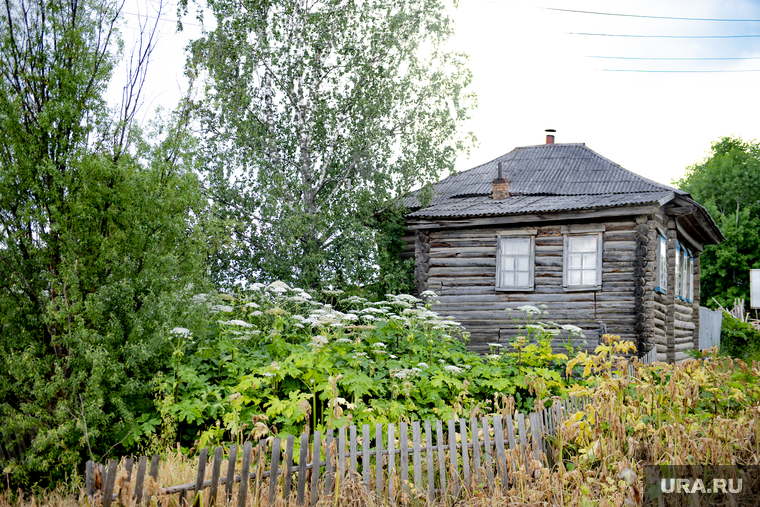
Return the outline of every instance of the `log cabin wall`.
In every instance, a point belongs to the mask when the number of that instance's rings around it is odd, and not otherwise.
[[[431,230],[424,241],[416,238],[416,255],[424,254],[420,245],[427,243],[429,260],[427,273],[417,272],[417,280],[436,293],[440,302],[434,309],[443,315],[450,315],[462,323],[471,335],[470,349],[487,353],[489,342],[507,343],[516,333],[516,325],[505,311],[507,307],[515,310],[522,305],[545,306],[549,314],[543,319],[562,324],[572,324],[583,328],[587,342],[586,347],[592,349],[596,346],[604,323],[607,332],[636,342],[647,341],[652,304],[647,305],[646,284],[654,278],[640,270],[651,264],[650,245],[648,230],[636,227],[649,224],[645,218],[628,217],[594,222],[603,226],[602,290],[567,291],[562,288],[564,238],[561,224],[531,225],[535,232],[535,253],[534,290],[523,292],[500,292],[495,289],[497,234],[525,228],[504,226],[458,229]],[[556,340],[553,347],[562,350],[562,340]],[[512,313],[516,317],[521,314],[516,311]],[[644,242],[644,248],[636,250]]]

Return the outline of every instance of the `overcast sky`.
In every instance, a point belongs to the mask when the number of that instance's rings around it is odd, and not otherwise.
[[[461,156],[456,167],[461,171],[496,158],[516,147],[544,143],[546,128],[556,129],[556,143],[583,142],[593,150],[632,171],[667,185],[683,176],[686,167],[704,159],[712,142],[725,135],[737,135],[748,141],[760,138],[760,1],[732,0],[637,0],[462,0],[453,14],[458,28],[450,48],[468,53],[479,105],[466,126],[479,139],[469,158]],[[187,85],[183,74],[184,46],[201,32],[194,19],[187,19],[183,33],[175,33],[176,6],[168,4],[146,91],[145,118],[159,105],[171,109]],[[134,34],[137,12],[152,12],[158,0],[128,0],[125,9],[127,26],[123,33],[128,45]],[[655,17],[730,19],[740,22],[663,19]],[[601,14],[562,11],[553,9],[596,12]],[[651,17],[616,16],[611,13]]]

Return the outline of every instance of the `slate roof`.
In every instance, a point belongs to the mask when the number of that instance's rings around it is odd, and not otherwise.
[[[658,202],[663,205],[678,195],[689,196],[685,192],[650,180],[636,174],[607,159],[581,144],[550,144],[517,148],[494,160],[444,179],[434,185],[434,197],[429,207],[421,209],[416,193],[404,199],[404,205],[413,210],[408,217],[452,217],[498,215],[522,213],[562,211],[641,204]],[[497,176],[498,162],[502,162],[502,174],[509,182],[510,198],[502,200],[491,200],[492,182]]]

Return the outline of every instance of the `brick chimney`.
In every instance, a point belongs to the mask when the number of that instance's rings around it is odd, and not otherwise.
[[[555,138],[554,133],[557,131],[554,129],[546,129],[545,132],[547,133],[546,138],[546,144],[554,144]]]
[[[502,176],[502,163],[498,161],[498,177],[493,181],[492,186],[492,199],[497,200],[501,200],[505,199],[509,197],[509,181]]]

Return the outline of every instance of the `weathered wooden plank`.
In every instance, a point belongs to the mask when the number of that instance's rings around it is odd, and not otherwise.
[[[245,507],[248,493],[249,483],[249,476],[252,451],[252,445],[250,441],[247,441],[244,446],[242,459],[241,478],[238,496],[238,507]],[[232,477],[232,482],[234,482],[234,473]],[[228,475],[228,485],[230,480]]]
[[[455,419],[450,419],[448,422],[449,457],[449,476],[451,477],[452,493],[454,497],[458,496],[460,485],[458,467],[458,456],[456,442],[456,423]],[[463,441],[463,450],[465,449]]]
[[[384,486],[383,481],[383,425],[378,422],[375,427],[375,441],[376,471],[375,486],[377,503],[380,504],[382,499],[382,495]]]
[[[234,481],[235,473],[235,468],[237,457],[237,450],[238,446],[235,444],[230,447],[229,452],[229,458],[228,462],[226,479],[225,488],[225,494],[227,503],[231,502],[233,491],[232,493],[232,489]]]
[[[434,476],[435,472],[434,467],[434,453],[432,443],[432,430],[430,421],[425,421],[424,431],[425,429],[426,455],[426,462],[428,485],[428,500],[431,505],[433,503],[435,496],[435,485]]]
[[[124,480],[128,483],[131,482],[132,471],[134,460],[134,458],[126,458],[125,461],[125,465],[124,469],[126,470],[127,474],[126,480]]]
[[[335,454],[332,448],[333,438],[333,429],[328,429],[326,433],[326,438],[325,442],[326,448],[326,466],[325,489],[325,494],[330,495],[333,491],[335,471],[334,470],[333,465],[335,458]]]
[[[470,423],[471,435],[472,433],[473,468],[474,474],[478,483],[481,483],[483,479],[480,472],[481,465],[480,452],[480,441],[477,421],[475,418],[471,418]]]
[[[441,494],[444,498],[446,494],[446,474],[445,457],[444,446],[445,444],[443,432],[442,421],[437,419],[436,424],[436,439],[438,460],[439,478],[439,483]]]
[[[208,448],[204,448],[200,450],[195,485],[193,490],[194,492],[193,505],[203,504],[203,486],[204,482],[206,465],[208,456]]]
[[[370,491],[370,475],[371,471],[370,452],[370,430],[369,425],[365,424],[362,428],[362,474],[365,487],[368,495]],[[381,460],[383,458],[379,456]]]
[[[496,259],[493,257],[486,257],[485,256],[476,258],[472,257],[461,258],[453,257],[443,257],[431,258],[430,263],[430,268],[449,268],[472,267],[483,267],[487,268],[496,266]]]
[[[393,487],[395,471],[395,428],[393,422],[388,425],[388,497],[390,500],[391,504],[395,504],[395,492]]]
[[[502,422],[502,418],[499,414],[493,417],[494,436],[495,450],[497,466],[496,467],[496,472],[501,481],[502,489],[506,489],[508,485],[506,455],[504,444],[504,438]]]
[[[305,492],[307,473],[308,452],[310,435],[309,433],[303,433],[300,440],[299,463],[299,468],[297,490],[297,505],[300,506],[304,505],[305,497]]]
[[[357,471],[357,429],[355,425],[351,425],[349,429],[350,433],[350,467],[351,471],[355,474]],[[353,473],[351,478],[353,479]]]
[[[460,418],[459,422],[461,442],[462,447],[463,469],[464,486],[467,490],[471,490],[471,483],[468,453],[468,443],[466,422],[464,418]]]
[[[221,463],[223,458],[224,450],[222,446],[216,446],[214,456],[212,463],[212,472],[210,489],[209,494],[209,499],[207,503],[210,507],[212,507],[216,504],[221,468]],[[139,473],[140,465],[138,465],[138,475]]]
[[[284,470],[283,496],[286,500],[289,499],[292,483],[293,454],[294,448],[294,435],[288,435],[286,442]],[[299,465],[299,471],[300,469],[300,463]]]
[[[311,505],[312,507],[316,506],[318,500],[319,484],[319,479],[321,467],[321,439],[322,435],[320,431],[315,431],[314,435],[312,453],[312,459],[313,465],[311,479]],[[326,456],[327,462],[330,459]],[[285,495],[287,500],[289,495]]]
[[[261,494],[262,479],[266,462],[266,441],[263,439],[258,442],[255,454],[256,463],[254,468],[253,479],[252,499],[254,504],[258,504]]]
[[[518,423],[518,428],[520,443],[520,454],[524,457],[525,463],[526,471],[530,470],[529,461],[527,450],[527,438],[525,424],[525,418],[523,414],[517,413],[516,415]]]
[[[417,491],[423,491],[422,485],[421,462],[421,444],[420,425],[419,421],[412,421],[412,431],[413,459],[414,481],[414,486]]]
[[[271,460],[271,465],[269,473],[268,505],[273,505],[275,500],[275,495],[279,481],[280,469],[281,447],[281,438],[276,438],[272,441]]]
[[[483,464],[490,489],[493,488],[495,484],[494,479],[492,445],[490,438],[490,429],[487,417],[483,416],[481,420],[484,437],[483,441],[484,445],[483,460]]]
[[[116,479],[116,474],[118,466],[118,460],[110,460],[109,463],[107,475],[105,478],[104,484],[102,504],[105,507],[110,507],[112,500],[113,492]]]
[[[409,452],[408,445],[408,430],[406,422],[401,422],[399,426],[400,428],[399,442],[400,452],[401,483],[402,483],[404,492],[408,495],[409,491],[408,483],[409,477],[409,463],[408,456]]]
[[[338,449],[338,484],[342,485],[345,479],[346,475],[346,428],[344,427],[339,428]]]

